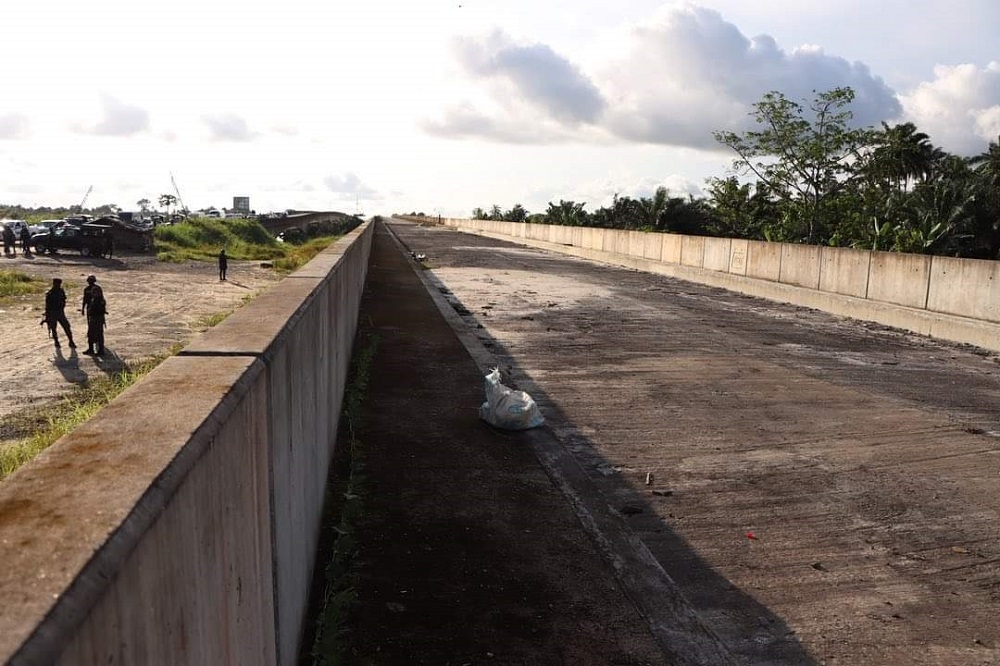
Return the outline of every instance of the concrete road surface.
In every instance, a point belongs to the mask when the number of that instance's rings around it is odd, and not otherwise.
[[[562,453],[541,446],[536,451],[577,509],[613,566],[648,551],[735,664],[1000,665],[1000,368],[996,355],[805,309],[765,301],[664,277],[608,266],[449,230],[393,221],[390,226],[408,252],[427,255],[421,273],[482,365],[499,364],[506,384],[528,391],[539,403]],[[656,632],[672,622],[647,579],[619,571],[619,582]],[[619,562],[600,534],[621,528],[619,545],[635,541]],[[582,469],[582,479],[559,478],[562,454]]]

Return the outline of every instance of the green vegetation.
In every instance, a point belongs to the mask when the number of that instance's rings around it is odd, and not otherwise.
[[[179,351],[180,346],[161,356],[135,363],[126,363],[122,370],[112,375],[101,377],[75,389],[72,393],[57,402],[33,412],[30,417],[22,415],[5,418],[5,430],[28,433],[25,439],[0,448],[0,480],[6,477],[70,431],[86,421],[126,389],[141,379],[164,360]]]
[[[158,260],[180,263],[186,261],[215,261],[221,248],[225,248],[228,257],[232,260],[269,261],[279,272],[291,272],[303,265],[336,240],[335,236],[324,236],[312,238],[302,244],[280,243],[257,221],[248,219],[230,219],[192,218],[181,223],[156,227],[154,245]]]
[[[320,558],[326,559],[322,591],[315,614],[310,655],[315,666],[334,666],[342,662],[350,641],[347,631],[348,618],[355,605],[357,576],[356,565],[357,542],[355,536],[365,510],[365,480],[362,444],[356,435],[362,422],[364,405],[370,378],[370,369],[377,350],[378,336],[371,335],[352,358],[351,378],[345,390],[337,449],[343,453],[335,457],[326,500],[324,525],[321,537]]]
[[[750,113],[758,128],[744,132],[717,131],[712,136],[737,155],[727,176],[708,180],[706,198],[671,197],[665,187],[658,188],[652,197],[615,196],[612,205],[587,213],[584,203],[563,200],[549,204],[545,214],[530,214],[518,205],[505,212],[498,206],[473,209],[472,218],[681,233],[988,259],[1000,259],[1000,139],[990,142],[985,153],[970,157],[954,156],[932,145],[928,136],[911,123],[879,127],[856,127],[851,109],[856,94],[849,86],[816,93],[813,99],[794,102],[775,90],[764,95]]]
[[[0,301],[5,301],[20,296],[42,293],[48,289],[49,282],[35,278],[17,271],[4,270],[0,270]]]
[[[281,272],[292,272],[306,263],[335,241],[335,236],[324,236],[311,239],[300,245],[284,244],[285,255],[272,261],[274,268]]]
[[[159,260],[179,263],[191,260],[215,260],[221,248],[225,248],[229,258],[236,260],[272,260],[284,256],[285,252],[281,244],[258,222],[242,218],[226,220],[203,218],[192,218],[181,223],[156,227],[154,234],[154,247]]]

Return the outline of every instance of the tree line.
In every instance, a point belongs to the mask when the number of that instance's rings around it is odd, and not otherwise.
[[[614,196],[612,204],[589,213],[585,203],[564,200],[549,203],[545,213],[531,214],[518,203],[506,212],[497,206],[473,209],[472,218],[666,232],[988,259],[1000,259],[1000,138],[990,142],[984,154],[964,158],[939,149],[912,123],[855,128],[850,107],[856,95],[850,87],[835,87],[799,104],[779,92],[769,92],[752,107],[756,128],[742,133],[713,131],[714,139],[737,154],[727,176],[708,179],[705,197],[676,197],[660,186],[651,197]]]

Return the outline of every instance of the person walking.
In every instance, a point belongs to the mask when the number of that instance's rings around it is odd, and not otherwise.
[[[105,352],[104,345],[104,331],[106,320],[107,307],[102,288],[97,283],[97,279],[93,274],[87,277],[88,286],[84,289],[81,309],[81,313],[86,316],[88,325],[87,332],[88,349],[83,354],[103,356]]]
[[[226,253],[225,248],[222,248],[218,256],[218,264],[220,281],[225,281],[228,265],[228,259]]]
[[[49,331],[57,349],[61,346],[58,338],[57,325],[61,325],[66,336],[71,350],[76,348],[70,325],[65,314],[66,294],[62,287],[62,279],[53,277],[52,287],[45,295],[45,321],[48,325]]]

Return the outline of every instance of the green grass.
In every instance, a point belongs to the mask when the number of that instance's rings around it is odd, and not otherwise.
[[[101,377],[77,388],[59,401],[38,409],[29,420],[22,416],[15,422],[8,421],[4,427],[30,432],[28,436],[0,449],[0,480],[5,478],[63,436],[85,422],[126,389],[137,382],[163,361],[181,349],[179,345],[166,354],[136,363],[126,363],[124,368],[113,375]]]
[[[50,284],[48,281],[35,278],[20,272],[8,270],[0,270],[0,301],[6,301],[20,296],[43,293],[47,290]]]
[[[225,248],[230,260],[273,260],[286,255],[285,249],[264,227],[254,220],[240,219],[225,220],[202,218],[194,218],[178,224],[158,226],[154,232],[154,248],[159,260],[179,263],[191,260],[215,260],[221,248]]]
[[[188,261],[215,261],[221,249],[225,247],[228,258],[235,260],[269,261],[280,272],[293,272],[337,239],[330,236],[314,238],[301,245],[279,243],[257,220],[235,219],[224,220],[205,218],[194,218],[181,223],[157,227],[154,233],[154,248],[159,261],[182,263]]]
[[[373,334],[357,352],[352,362],[351,378],[345,390],[338,446],[347,446],[347,454],[344,458],[345,474],[331,475],[339,478],[327,488],[327,516],[324,523],[325,537],[321,537],[323,541],[333,545],[321,549],[320,556],[327,558],[324,570],[324,588],[315,617],[310,655],[315,666],[337,666],[343,662],[349,640],[348,631],[349,618],[356,605],[357,595],[357,529],[365,514],[366,483],[362,442],[357,437],[357,431],[362,422],[364,406],[370,378],[370,370],[378,345],[378,336]]]
[[[338,239],[334,236],[324,236],[311,239],[300,245],[285,245],[285,255],[273,261],[274,269],[284,273],[291,273],[306,263]]]

